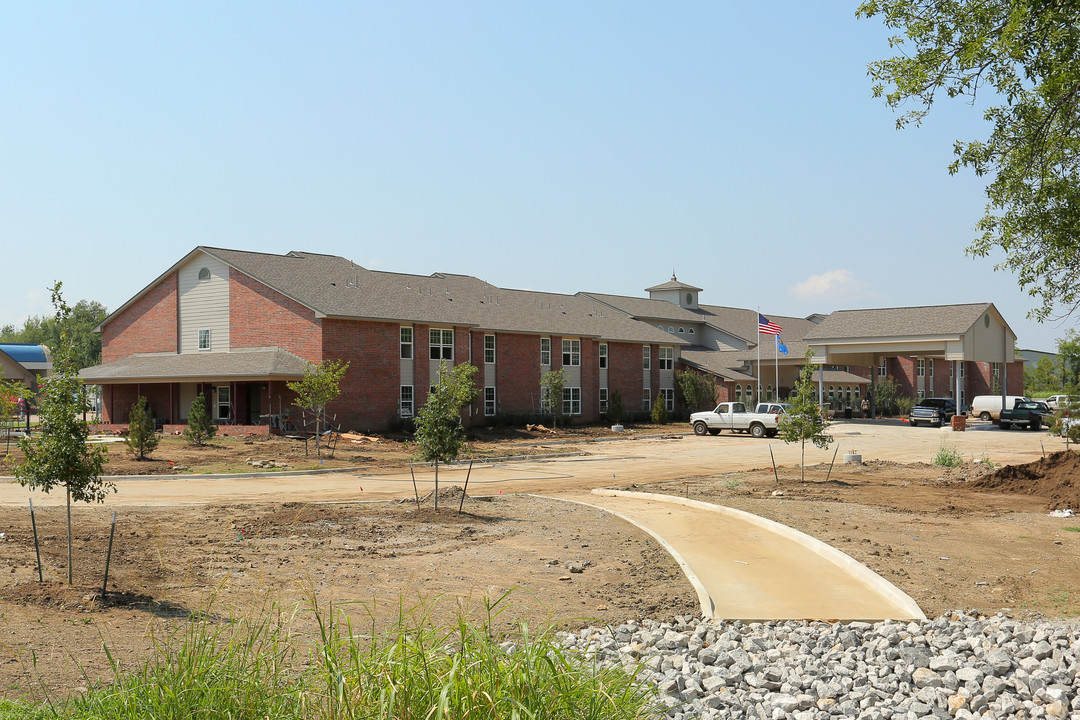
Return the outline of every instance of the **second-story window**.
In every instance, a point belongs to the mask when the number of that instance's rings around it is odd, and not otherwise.
[[[565,366],[580,366],[580,359],[581,347],[580,340],[574,339],[563,339],[562,344],[562,364]]]
[[[495,353],[495,345],[496,339],[494,334],[486,334],[484,337],[484,360],[486,364],[494,364],[496,356]]]
[[[600,369],[606,369],[608,366],[608,343],[600,343],[598,351],[598,361]]]
[[[542,337],[540,340],[540,364],[544,366],[550,366],[551,362],[551,339],[548,337]]]
[[[916,363],[916,373],[917,377],[924,377],[926,368],[925,365],[925,359],[921,358],[917,358]]]
[[[649,370],[651,367],[651,346],[645,345],[642,349],[642,366],[644,370]]]
[[[659,366],[661,370],[673,370],[673,347],[667,346],[661,346],[659,349],[659,360],[660,364]]]
[[[454,353],[454,333],[452,329],[438,329],[432,328],[429,333],[430,359],[437,360],[444,360],[453,361]]]
[[[400,359],[413,359],[413,327],[402,326],[400,329]]]
[[[199,330],[198,339],[198,350],[211,350],[211,330],[207,329],[202,330]]]

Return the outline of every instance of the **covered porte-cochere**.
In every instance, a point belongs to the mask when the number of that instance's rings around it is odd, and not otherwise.
[[[128,421],[131,407],[139,397],[145,397],[157,425],[166,432],[183,429],[193,402],[202,394],[209,417],[219,425],[235,426],[238,432],[245,428],[255,432],[270,432],[290,422],[293,394],[285,384],[303,377],[307,364],[303,359],[279,348],[254,350],[217,353],[172,353],[136,355],[83,370],[80,375],[84,382],[102,386],[102,425],[125,425]]]
[[[914,391],[920,396],[952,397],[959,409],[964,408],[975,394],[1001,394],[1004,402],[1005,395],[1022,395],[1023,383],[1022,361],[1015,353],[1016,335],[992,303],[837,311],[829,315],[804,338],[814,355],[811,361],[814,365],[858,365],[871,367],[870,388],[874,386],[885,358],[896,357],[909,359],[916,366]],[[947,378],[936,377],[932,367],[938,362],[930,363],[930,373],[925,372],[928,361],[945,361],[949,367]],[[969,367],[978,369],[989,367],[989,374],[968,372]],[[871,394],[871,415],[876,414]],[[819,382],[819,397],[823,397],[823,389]]]

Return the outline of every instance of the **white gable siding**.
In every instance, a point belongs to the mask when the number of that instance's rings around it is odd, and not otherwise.
[[[211,351],[222,352],[230,349],[229,304],[229,266],[206,255],[198,255],[178,271],[179,279],[179,332],[181,353],[199,352],[199,330],[211,330]],[[204,268],[210,271],[210,279],[199,281],[199,273]]]

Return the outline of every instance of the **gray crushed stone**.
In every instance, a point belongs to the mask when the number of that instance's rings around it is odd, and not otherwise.
[[[1080,629],[1075,621],[1022,622],[1001,614],[984,617],[973,612],[955,611],[932,620],[834,623],[815,621],[730,622],[681,617],[668,624],[649,620],[559,634],[562,646],[604,664],[620,664],[657,690],[657,715],[675,720],[714,718],[898,720],[992,718],[1080,718]]]

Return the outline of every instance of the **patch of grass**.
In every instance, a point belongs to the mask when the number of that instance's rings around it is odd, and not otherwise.
[[[1080,527],[1067,526],[1063,528],[1063,530],[1069,532],[1080,532]]]
[[[155,656],[139,671],[124,675],[113,660],[115,679],[109,687],[94,687],[83,696],[68,701],[35,705],[0,701],[0,716],[27,720],[47,717],[68,720],[159,718],[273,718],[283,720],[356,720],[372,718],[469,718],[475,720],[514,718],[541,720],[644,720],[655,716],[654,691],[634,681],[635,668],[602,667],[586,655],[564,649],[552,631],[531,632],[524,624],[513,634],[494,633],[496,608],[507,596],[487,605],[487,620],[476,626],[462,616],[448,628],[432,625],[425,614],[401,611],[397,623],[385,633],[375,634],[375,618],[368,633],[355,631],[348,615],[332,607],[323,612],[314,599],[310,604],[319,628],[314,638],[295,635],[285,615],[275,610],[261,612],[257,618],[216,624],[196,619],[155,643]]]
[[[943,441],[933,461],[934,465],[946,467],[958,467],[963,464],[963,459],[960,453],[955,446],[950,447]]]

